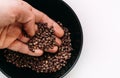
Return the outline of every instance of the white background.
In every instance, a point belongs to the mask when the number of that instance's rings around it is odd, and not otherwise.
[[[72,70],[65,78],[120,78],[120,0],[63,0],[66,2],[71,6],[78,16],[82,26],[84,35],[84,41],[82,53],[78,62],[74,68]]]
[[[84,37],[84,41],[82,53],[78,62],[76,65],[69,74],[66,75],[65,78],[120,78],[120,0],[63,0],[66,2],[71,6],[76,13],[79,18],[80,19],[83,30]],[[4,78],[1,74],[0,78]]]

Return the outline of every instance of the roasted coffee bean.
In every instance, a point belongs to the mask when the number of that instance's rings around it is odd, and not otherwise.
[[[44,53],[43,55],[39,57],[35,57],[27,55],[22,54],[18,52],[16,52],[6,49],[4,52],[4,56],[6,59],[6,61],[11,63],[17,66],[18,67],[26,68],[24,67],[26,67],[31,69],[37,72],[38,73],[50,73],[55,72],[59,70],[64,66],[67,64],[67,60],[70,59],[71,55],[71,51],[73,50],[72,47],[71,42],[70,33],[68,29],[62,26],[62,23],[59,22],[58,24],[62,27],[65,33],[63,37],[61,38],[62,44],[59,46],[57,47],[59,48],[57,52],[57,53],[54,54],[45,52]],[[26,36],[30,38],[30,39],[27,44],[30,50],[34,52],[37,49],[42,49],[43,51],[47,51],[49,49],[54,47],[55,45],[56,47],[55,37],[53,27],[49,28],[46,26],[49,24],[45,23],[37,23],[38,27],[38,31],[36,32],[35,36],[34,36],[31,38],[25,33],[24,32],[25,36]]]

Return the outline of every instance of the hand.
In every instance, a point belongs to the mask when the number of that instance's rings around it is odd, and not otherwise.
[[[32,36],[34,35],[36,30],[37,30],[37,25],[36,27],[35,23],[38,22],[48,23],[48,27],[53,26],[55,32],[56,38],[56,42],[60,44],[60,40],[59,37],[62,37],[64,33],[64,32],[61,27],[46,15],[43,13],[32,7],[32,6],[25,2],[21,0],[0,0],[0,49],[8,48],[9,49],[26,54],[34,56],[39,56],[43,54],[43,51],[41,50],[36,50],[35,52],[31,52],[28,47],[25,43],[29,40],[29,38],[24,37],[22,33],[22,29],[24,29],[26,31],[28,35]],[[56,45],[53,49],[49,50],[49,52],[56,52],[58,48],[57,47]]]

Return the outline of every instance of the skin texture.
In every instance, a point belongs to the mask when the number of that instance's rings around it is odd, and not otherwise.
[[[55,33],[56,37],[56,41],[58,44],[59,45],[61,44],[61,40],[59,38],[63,36],[64,34],[64,32],[60,26],[45,14],[32,7],[32,6],[25,2],[21,0],[0,0],[0,19],[1,17],[0,22],[0,49],[8,48],[9,49],[20,52],[21,53],[27,54],[33,56],[40,56],[42,55],[44,51],[43,51],[39,49],[34,52],[31,52],[28,48],[28,47],[25,43],[30,39],[25,37],[24,37],[22,33],[22,29],[24,29],[27,33],[28,35],[32,36],[34,35],[36,30],[37,30],[37,27],[35,23],[39,22],[48,23],[48,27],[49,27],[53,26]],[[48,52],[55,53],[57,51],[58,47],[56,46],[52,49],[48,50]]]

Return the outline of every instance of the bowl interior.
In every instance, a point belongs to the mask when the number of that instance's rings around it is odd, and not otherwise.
[[[58,78],[62,77],[70,71],[73,67],[77,61],[79,56],[80,56],[82,46],[83,38],[81,26],[78,19],[75,14],[69,6],[61,0],[24,0],[27,2],[37,9],[45,13],[50,17],[56,21],[60,21],[64,26],[68,28],[71,33],[72,46],[74,50],[72,52],[72,56],[70,60],[68,60],[68,62],[66,66],[61,69],[61,70],[56,72],[56,73],[47,74],[43,74],[41,73],[37,74],[37,73],[27,68],[18,68],[11,64],[6,62],[5,59],[2,54],[4,50],[0,50],[0,66],[1,70],[9,76],[13,78]]]

